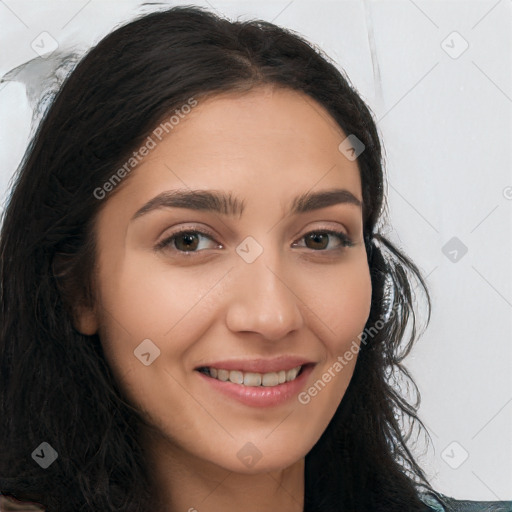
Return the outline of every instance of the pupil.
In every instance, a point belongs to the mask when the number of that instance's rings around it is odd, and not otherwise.
[[[325,243],[322,247],[322,243],[321,239],[327,240],[327,234],[320,234],[316,233],[308,236],[308,239],[316,244],[320,243],[321,247],[312,247],[315,248],[325,248]],[[320,242],[319,240],[320,238]]]
[[[197,241],[197,236],[196,234],[192,234],[188,233],[190,234],[182,234],[180,238],[178,238],[178,242],[180,240],[185,241],[185,250],[196,249],[197,245],[190,246],[190,244],[194,244],[194,241],[198,242]]]

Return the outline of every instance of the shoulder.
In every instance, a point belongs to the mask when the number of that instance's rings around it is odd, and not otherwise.
[[[437,493],[442,499],[444,506],[433,494],[424,494],[420,496],[422,501],[431,508],[432,512],[512,512],[512,501],[481,501],[461,500],[453,498]]]
[[[36,503],[20,501],[13,498],[2,495],[0,495],[0,512],[43,512],[46,510]]]

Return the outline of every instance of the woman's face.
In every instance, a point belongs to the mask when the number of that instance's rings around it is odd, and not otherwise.
[[[339,404],[350,381],[356,361],[345,356],[348,351],[356,355],[359,338],[370,312],[371,284],[363,238],[360,177],[357,162],[347,158],[338,148],[346,136],[322,107],[308,96],[285,89],[258,88],[245,95],[220,95],[200,102],[171,129],[170,134],[157,143],[116,193],[107,199],[97,221],[98,268],[96,278],[97,301],[93,311],[82,311],[78,328],[88,334],[98,331],[108,361],[128,399],[139,408],[156,431],[158,453],[213,464],[234,472],[253,473],[286,468],[304,457],[323,433]],[[233,202],[180,199],[176,194],[207,193],[231,198]],[[303,368],[296,379],[281,383],[284,378],[293,379],[293,367]],[[334,189],[344,192],[315,196]]]

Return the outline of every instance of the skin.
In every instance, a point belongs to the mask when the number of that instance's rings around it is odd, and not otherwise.
[[[357,162],[348,160],[337,148],[346,136],[324,108],[303,93],[265,85],[244,94],[223,94],[202,101],[152,150],[113,195],[107,198],[97,219],[97,267],[94,308],[80,310],[76,327],[86,334],[99,333],[109,363],[129,400],[142,411],[152,428],[145,428],[142,441],[148,455],[156,503],[159,498],[167,511],[240,511],[250,504],[252,511],[282,510],[302,511],[304,496],[304,458],[323,433],[345,393],[356,363],[356,356],[307,404],[300,404],[296,396],[284,404],[263,408],[251,407],[219,394],[193,368],[214,360],[268,358],[284,354],[301,355],[316,364],[304,390],[313,385],[347,351],[363,330],[370,311],[371,283],[363,239],[362,207],[346,203],[292,216],[285,214],[294,197],[306,192],[344,187],[362,202],[361,182]],[[136,211],[160,192],[180,188],[228,190],[246,204],[242,217],[178,208],[163,208],[131,220]],[[183,237],[159,251],[154,247],[181,227],[212,231],[213,239],[200,235],[194,246],[195,254],[185,254]],[[263,253],[250,265],[235,252],[238,245],[250,235],[263,247]],[[328,229],[342,230],[355,244],[345,248],[335,235],[315,246],[304,235]],[[143,339],[151,339],[161,354],[147,367],[133,353]],[[248,468],[236,455],[250,441],[262,455],[257,463]]]

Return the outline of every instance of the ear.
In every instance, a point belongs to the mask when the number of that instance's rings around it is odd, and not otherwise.
[[[97,333],[99,326],[99,322],[96,308],[94,304],[94,298],[86,283],[82,280],[83,276],[78,273],[76,269],[84,262],[77,261],[76,256],[60,252],[55,254],[52,263],[52,271],[60,294],[65,306],[70,314],[73,327],[82,334],[91,336]]]
[[[75,329],[82,334],[91,336],[97,333],[98,331],[99,324],[96,312],[94,308],[83,306],[78,306],[75,310],[74,321],[73,321]]]

